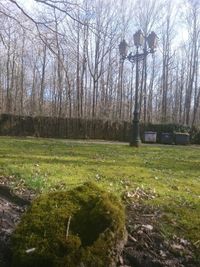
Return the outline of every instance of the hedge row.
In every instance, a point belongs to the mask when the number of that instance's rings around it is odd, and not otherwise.
[[[74,118],[65,118],[43,117],[18,116],[7,114],[0,114],[0,135],[19,136],[34,136],[39,137],[58,138],[81,139],[98,139],[120,141],[129,142],[130,138],[130,132],[131,126],[130,122],[117,122],[98,120],[90,120]],[[200,129],[195,128],[191,128],[187,126],[172,124],[140,124],[140,132],[142,140],[145,131],[153,131],[157,132],[157,141],[160,142],[160,137],[162,132],[166,132],[170,133],[177,132],[190,132],[191,142],[193,143],[200,144]]]
[[[54,138],[60,138],[83,139],[99,139],[112,140],[127,141],[130,139],[127,135],[130,126],[128,122],[120,123],[108,121],[94,120],[89,120],[73,118],[66,118],[44,117],[32,117],[26,116],[26,117],[3,114],[0,117],[0,135],[23,136],[32,136]]]

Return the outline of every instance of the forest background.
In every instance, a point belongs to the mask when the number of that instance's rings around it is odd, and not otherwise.
[[[95,120],[125,121],[130,122],[133,115],[135,91],[135,65],[120,59],[118,47],[121,40],[125,38],[129,45],[130,51],[135,52],[133,41],[133,34],[140,28],[146,37],[153,29],[159,37],[159,43],[156,53],[141,62],[139,67],[140,81],[139,86],[140,120],[144,123],[172,123],[193,126],[200,126],[200,81],[199,77],[200,67],[199,57],[200,51],[200,2],[196,0],[173,1],[167,0],[145,0],[141,1],[117,0],[80,0],[74,1],[58,0],[43,0],[27,1],[1,0],[0,5],[0,113],[12,114],[23,116],[45,116],[65,118],[77,118]]]

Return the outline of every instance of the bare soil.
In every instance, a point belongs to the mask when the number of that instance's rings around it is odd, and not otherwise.
[[[182,238],[180,238],[174,235],[171,240],[167,239],[166,237],[158,227],[158,222],[161,215],[159,211],[157,211],[152,208],[137,203],[135,204],[131,204],[127,206],[127,221],[128,239],[127,243],[124,248],[122,257],[122,261],[121,267],[166,267],[196,267],[200,266],[200,262],[197,262],[196,257],[196,253],[195,249],[190,242]]]
[[[0,176],[0,267],[9,267],[10,265],[11,254],[10,247],[10,238],[12,233],[20,219],[22,215],[25,211],[27,207],[31,202],[35,195],[33,191],[25,189],[24,187],[20,185],[15,187],[15,193],[11,189],[9,185],[11,184],[12,177],[4,177]]]

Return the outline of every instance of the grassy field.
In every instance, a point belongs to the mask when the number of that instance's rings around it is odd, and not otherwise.
[[[24,183],[29,187],[33,188],[39,191],[47,191],[61,187],[69,189],[88,181],[96,181],[103,187],[119,195],[126,191],[130,191],[137,187],[142,187],[147,190],[150,189],[156,192],[156,198],[148,201],[148,205],[154,205],[162,210],[164,214],[161,225],[166,234],[170,234],[175,233],[189,239],[193,242],[200,245],[200,147],[178,146],[144,145],[140,149],[133,148],[123,144],[95,143],[80,141],[57,140],[53,139],[16,138],[0,137],[0,176],[12,176],[13,182],[17,184]]]

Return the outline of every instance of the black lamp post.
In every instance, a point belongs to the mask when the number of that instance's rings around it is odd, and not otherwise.
[[[139,81],[139,61],[144,60],[146,56],[150,53],[154,53],[157,45],[157,39],[158,41],[157,35],[153,31],[145,38],[141,30],[139,30],[133,35],[134,43],[135,47],[136,45],[136,53],[134,56],[131,51],[128,56],[128,45],[125,40],[122,40],[120,44],[119,45],[119,49],[120,55],[122,60],[128,59],[131,63],[136,63],[136,69],[135,90],[135,98],[134,115],[131,134],[130,146],[132,146],[139,147],[139,146],[141,142],[140,138],[139,125],[139,105],[138,101]],[[143,53],[139,53],[139,48],[143,46]],[[148,42],[149,49],[146,48],[146,43],[144,46],[144,42]]]

